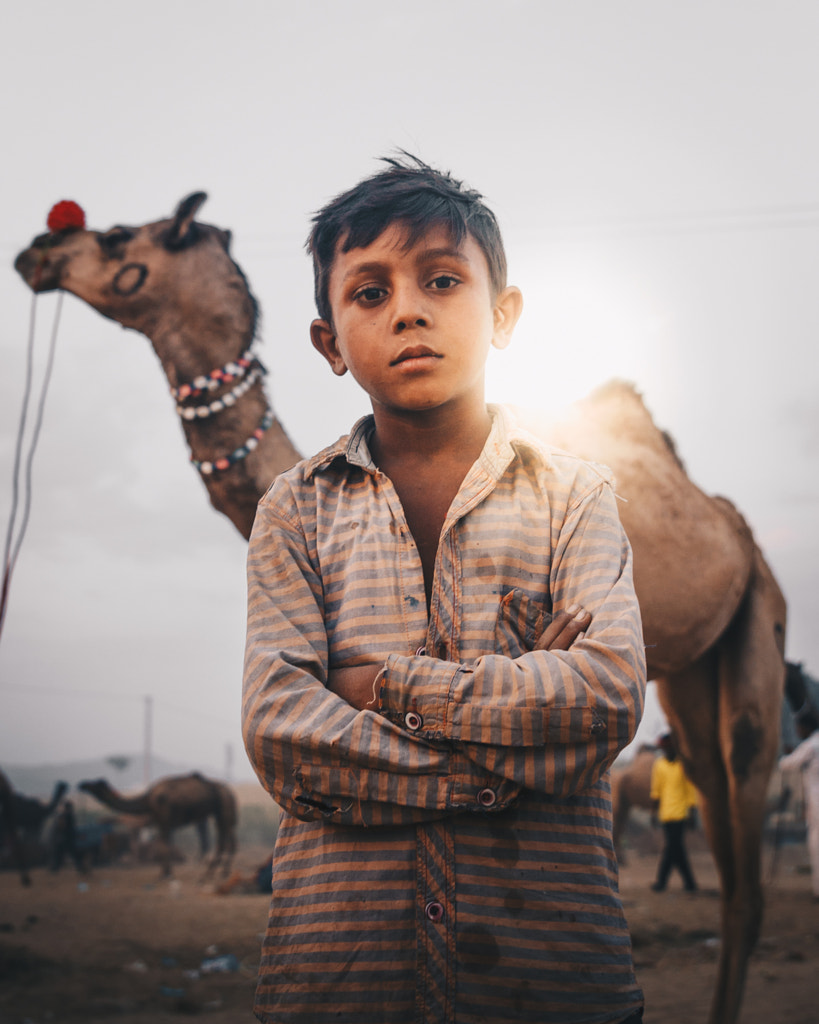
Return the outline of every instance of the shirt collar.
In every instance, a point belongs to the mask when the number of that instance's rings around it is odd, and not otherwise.
[[[492,419],[492,427],[479,460],[482,466],[498,480],[515,457],[525,458],[527,453],[548,469],[552,466],[550,446],[519,425],[509,407],[491,404],[487,407]],[[374,416],[370,414],[359,419],[348,434],[304,462],[303,469],[305,480],[326,468],[337,459],[344,458],[350,465],[357,466],[367,472],[375,473],[377,468],[372,458],[368,442],[374,428]]]

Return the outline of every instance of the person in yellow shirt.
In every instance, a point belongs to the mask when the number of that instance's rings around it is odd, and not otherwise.
[[[695,891],[697,887],[689,862],[685,845],[685,829],[695,822],[695,811],[698,801],[697,791],[686,775],[679,759],[675,738],[668,732],[658,740],[662,752],[653,765],[651,779],[652,820],[661,824],[664,831],[665,841],[653,890],[659,893],[665,889],[671,870],[676,867],[681,874],[686,891]]]

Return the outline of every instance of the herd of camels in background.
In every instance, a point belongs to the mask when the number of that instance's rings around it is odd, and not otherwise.
[[[762,914],[761,847],[768,783],[779,747],[780,711],[785,679],[786,602],[744,519],[727,499],[706,495],[690,481],[669,437],[656,427],[635,387],[615,380],[578,403],[558,422],[533,414],[527,425],[553,444],[610,467],[614,472],[624,526],[633,547],[635,582],[643,618],[649,678],[656,680],[661,705],[676,735],[684,765],[701,794],[701,816],[720,877],[722,942],[710,1024],[732,1024],[738,1016],[749,956],[758,938]],[[149,337],[174,396],[191,457],[215,506],[248,538],[259,498],[276,475],[301,458],[270,407],[253,347],[258,307],[243,273],[230,254],[230,232],[194,219],[207,196],[199,191],[182,200],[172,217],[135,227],[118,225],[103,233],[79,228],[41,235],[16,258],[15,267],[33,291],[68,290],[103,315]]]
[[[77,787],[107,808],[155,831],[158,839],[157,856],[164,877],[171,876],[173,853],[172,836],[177,829],[190,825],[197,828],[202,858],[208,853],[207,821],[212,820],[216,830],[216,849],[206,864],[205,879],[220,867],[223,876],[228,874],[237,847],[236,832],[238,814],[236,798],[230,786],[195,772],[187,775],[173,776],[158,780],[139,795],[123,796],[104,779],[81,781]],[[69,788],[63,780],[57,783],[50,800],[46,802],[15,792],[6,775],[0,770],[0,827],[25,886],[31,882],[27,867],[29,852],[39,844],[45,823],[54,813]]]

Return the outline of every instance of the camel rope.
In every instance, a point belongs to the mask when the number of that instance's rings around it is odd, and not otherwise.
[[[12,487],[12,501],[5,541],[2,592],[0,596],[0,636],[3,628],[7,609],[12,576],[29,522],[32,501],[33,463],[43,421],[45,404],[53,369],[58,328],[62,307],[63,293],[59,291],[57,299],[46,364],[24,467],[23,511],[16,537],[14,531],[20,497],[20,479],[25,431],[33,383],[33,357],[36,329],[36,307],[37,293],[32,293],[26,363],[26,372],[23,399],[16,437]]]

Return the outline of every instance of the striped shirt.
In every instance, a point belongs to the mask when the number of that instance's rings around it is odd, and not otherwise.
[[[279,477],[260,501],[248,553],[248,624],[242,723],[247,751],[258,776],[284,812],[275,844],[270,921],[263,944],[255,1011],[261,1022],[427,1024],[620,1022],[643,1003],[633,970],[629,935],[618,894],[608,767],[636,732],[646,687],[641,624],[632,582],[631,556],[606,470],[549,447],[517,428],[504,410],[492,406],[493,426],[483,452],[467,475],[447,514],[438,547],[429,615],[420,560],[395,489],[371,458],[367,443],[373,418],[361,419],[349,436]],[[384,659],[377,711],[357,711],[325,687],[329,669]],[[554,613],[577,603],[594,615],[585,637],[567,653],[532,650]]]

